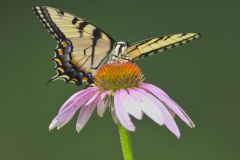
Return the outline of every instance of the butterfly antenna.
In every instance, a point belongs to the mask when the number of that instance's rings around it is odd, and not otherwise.
[[[151,37],[152,37],[153,33],[154,32],[152,32],[148,33],[148,34],[143,36],[139,36],[133,37],[127,40],[127,42],[139,40],[137,39],[147,39]]]

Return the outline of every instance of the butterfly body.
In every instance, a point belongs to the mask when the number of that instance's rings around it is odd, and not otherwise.
[[[119,62],[127,62],[131,61],[131,57],[126,55],[127,47],[128,47],[128,43],[123,41],[118,41],[120,42],[117,42],[114,46],[113,50],[111,51],[110,56],[108,63]]]
[[[201,36],[197,33],[184,33],[176,34],[155,38],[151,38],[131,44],[123,41],[116,42],[106,33],[99,28],[83,19],[75,16],[72,14],[47,6],[35,6],[33,8],[34,12],[53,37],[57,40],[58,44],[55,50],[55,56],[53,59],[56,63],[55,68],[58,74],[50,80],[62,79],[66,82],[72,82],[79,86],[83,83],[88,85],[93,83],[96,72],[103,64],[115,62],[132,62],[134,63],[138,60],[144,57],[167,50],[193,40]]]

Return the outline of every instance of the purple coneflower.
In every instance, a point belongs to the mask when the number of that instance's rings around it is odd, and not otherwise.
[[[57,115],[53,120],[49,127],[50,131],[57,126],[57,130],[62,127],[71,120],[75,113],[80,110],[76,125],[76,130],[79,132],[85,125],[96,107],[99,116],[102,117],[106,109],[109,108],[115,122],[119,123],[126,129],[130,131],[135,131],[135,127],[131,120],[131,116],[139,120],[141,120],[144,114],[145,114],[155,122],[160,125],[164,125],[174,134],[179,138],[180,134],[178,127],[174,119],[174,115],[176,115],[186,123],[190,128],[194,127],[194,123],[192,121],[179,105],[175,102],[161,89],[149,83],[143,83],[144,77],[140,69],[137,65],[130,63],[112,63],[104,65],[100,68],[96,75],[95,86],[87,88],[76,93],[67,100],[60,109]]]

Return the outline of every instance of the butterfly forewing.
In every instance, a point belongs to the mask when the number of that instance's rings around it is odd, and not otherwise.
[[[180,33],[182,34],[177,34],[165,36],[157,38],[153,38],[141,41],[133,44],[129,46],[125,54],[126,55],[131,57],[132,61],[136,61],[141,58],[151,55],[155,54],[156,53],[161,52],[165,50],[170,49],[177,46],[184,44],[197,38],[200,36],[198,33],[183,33],[185,34]]]
[[[53,59],[57,64],[56,69],[58,73],[55,77],[51,79],[61,78],[68,82],[70,81],[80,85],[82,84],[82,80],[87,80],[88,83],[91,83],[94,75],[99,66],[106,62],[109,52],[113,49],[114,40],[104,32],[100,29],[81,18],[75,16],[71,14],[51,7],[43,6],[35,6],[33,9],[36,14],[47,29],[58,42],[59,43],[55,51],[57,56]]]

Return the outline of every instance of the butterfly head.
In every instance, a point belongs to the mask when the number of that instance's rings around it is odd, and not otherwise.
[[[127,43],[128,42],[120,41],[116,43],[114,50],[114,55],[118,57],[125,53],[126,50],[128,45]]]
[[[128,46],[128,43],[123,41],[120,41],[116,43],[113,50],[112,50],[111,54],[111,58],[109,62],[109,63],[116,62],[128,62],[130,60],[128,56],[125,55],[126,50]]]

